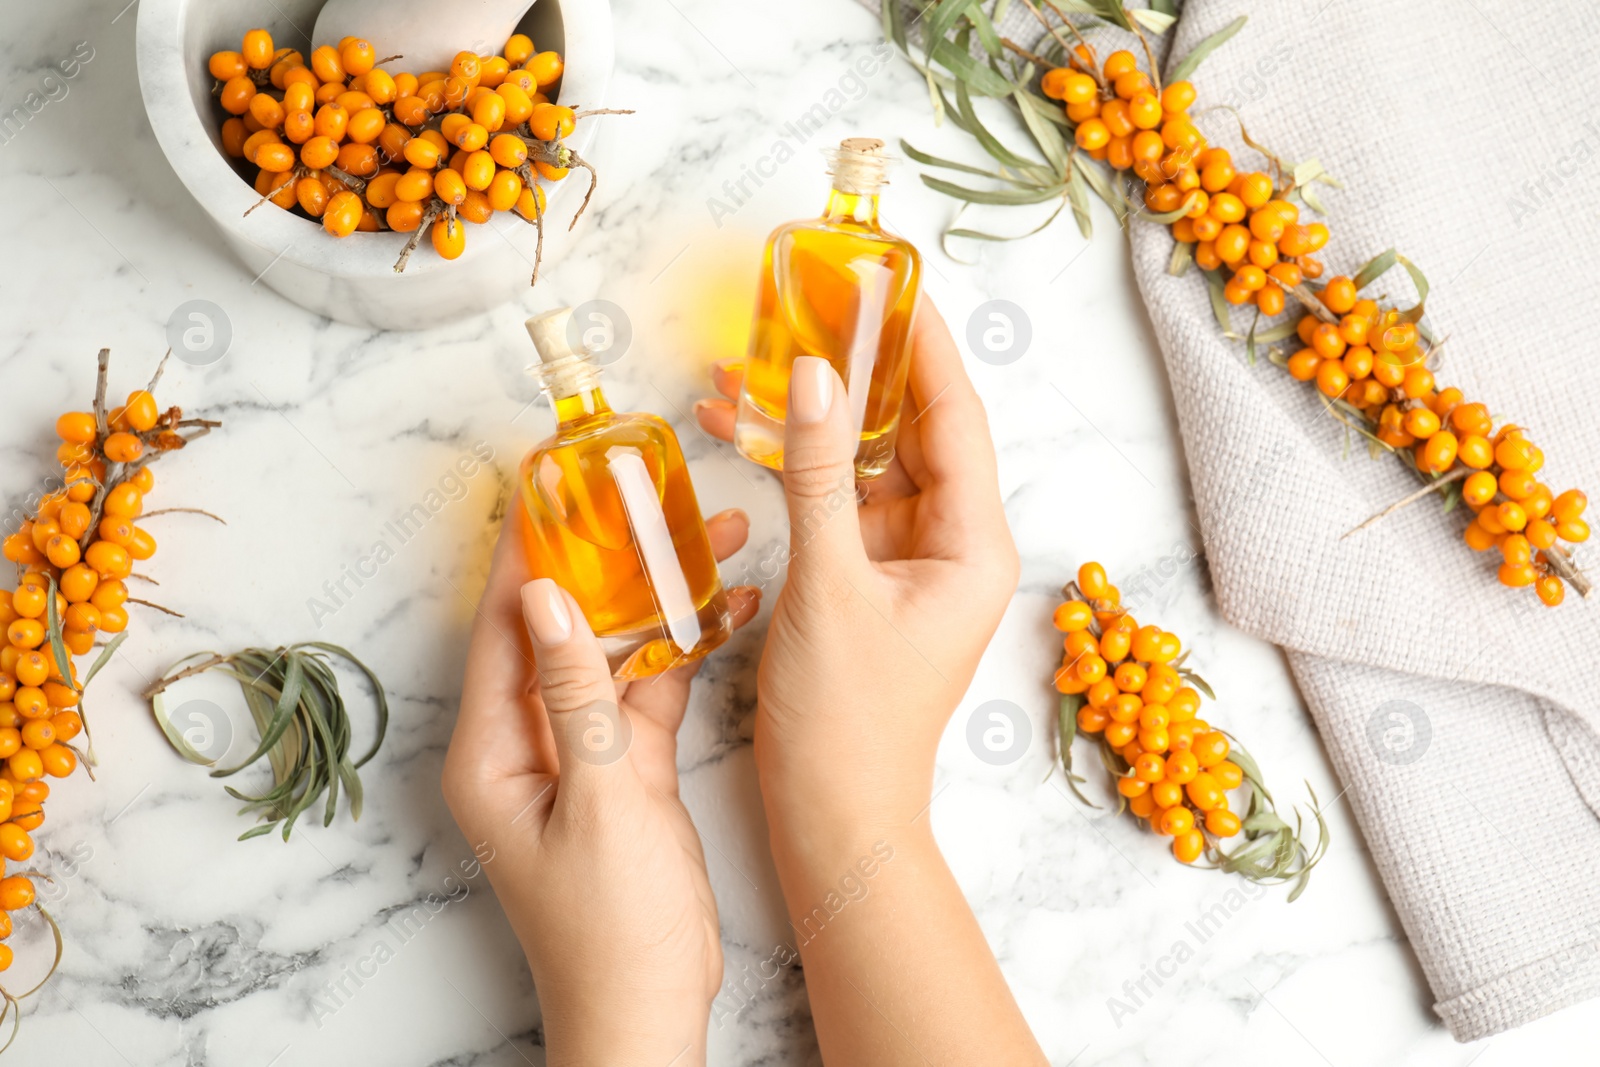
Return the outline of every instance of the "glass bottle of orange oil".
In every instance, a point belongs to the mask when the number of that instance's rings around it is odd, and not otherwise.
[[[909,365],[909,345],[920,285],[920,255],[910,243],[885,231],[879,221],[879,193],[886,183],[883,141],[869,138],[848,138],[827,155],[832,188],[822,217],[786,223],[769,236],[762,263],[756,318],[745,366],[735,431],[735,445],[747,459],[781,470],[787,393],[793,359],[805,355],[827,358],[845,382],[852,419],[860,434],[855,473],[864,480],[883,474],[893,459]]]
[[[617,678],[640,678],[698,659],[724,642],[731,631],[731,613],[677,436],[666,422],[649,413],[619,413],[610,409],[599,383],[599,370],[569,340],[570,309],[563,308],[528,319],[526,325],[541,359],[536,371],[558,420],[555,434],[529,452],[520,468],[519,485],[531,576],[551,578],[574,596],[604,648]]]

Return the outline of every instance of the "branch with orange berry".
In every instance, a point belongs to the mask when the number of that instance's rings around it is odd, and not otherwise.
[[[1119,803],[1154,831],[1170,838],[1176,860],[1191,865],[1204,858],[1211,866],[1265,884],[1295,883],[1288,899],[1295,900],[1306,886],[1312,869],[1326,852],[1329,832],[1320,810],[1312,808],[1320,832],[1315,846],[1307,845],[1299,812],[1293,827],[1279,815],[1256,763],[1231,735],[1199,717],[1203,697],[1216,699],[1209,685],[1187,665],[1179,637],[1152,624],[1142,625],[1121,605],[1120,593],[1099,563],[1089,561],[1063,590],[1064,601],[1053,611],[1053,625],[1064,634],[1062,660],[1053,681],[1061,696],[1058,723],[1060,757],[1071,788],[1088,804],[1077,788],[1084,780],[1073,771],[1072,744],[1079,732],[1097,740],[1103,765],[1115,777]],[[1223,842],[1241,838],[1229,852]]]
[[[62,487],[44,495],[16,532],[3,539],[3,556],[18,567],[16,590],[0,592],[0,620],[5,639],[0,656],[0,850],[7,862],[24,862],[35,853],[32,834],[44,821],[43,805],[51,790],[46,778],[66,778],[80,766],[93,778],[94,753],[83,706],[84,689],[124,640],[130,603],[177,613],[130,595],[126,582],[139,577],[133,566],[154,556],[157,541],[135,521],[161,513],[144,511],[144,498],[155,486],[151,463],[209,433],[221,423],[186,417],[177,406],[161,412],[153,396],[165,358],[146,387],[129,394],[123,406],[107,409],[110,349],[101,349],[93,410],[64,413],[56,422]],[[0,877],[0,942],[12,933],[12,913],[35,905],[52,930],[57,945],[52,975],[62,956],[61,929],[37,901],[34,879],[49,876],[26,870]],[[0,1022],[43,982],[16,996],[0,985]],[[90,654],[100,636],[111,638],[81,677],[72,657]],[[0,943],[0,971],[12,965],[12,949]],[[84,752],[73,742],[81,732],[89,745]],[[167,512],[211,513],[191,508],[171,508]]]
[[[1164,86],[1144,30],[1163,32],[1175,19],[1153,9],[1126,9],[1113,0],[1075,0],[1073,10],[1138,36],[1146,62],[1125,48],[1101,58],[1059,3],[1043,0],[1054,21],[1032,0],[1024,1],[1048,33],[1042,56],[995,34],[996,9],[976,0],[945,2],[929,7],[924,61],[912,55],[899,2],[883,0],[885,28],[926,75],[937,110],[971,134],[1000,166],[992,171],[930,156],[901,142],[908,155],[924,165],[984,176],[999,186],[980,190],[924,174],[924,183],[969,205],[1059,204],[1037,233],[1069,205],[1085,237],[1091,236],[1087,191],[1097,192],[1125,226],[1137,218],[1170,227],[1176,244],[1169,272],[1182,276],[1192,264],[1203,273],[1223,336],[1243,342],[1252,363],[1259,347],[1295,337],[1302,346],[1288,354],[1269,346],[1267,356],[1297,380],[1315,384],[1327,413],[1367,441],[1372,455],[1392,454],[1422,479],[1425,487],[1344,534],[1368,527],[1399,508],[1436,493],[1449,509],[1464,503],[1475,515],[1462,534],[1473,551],[1498,550],[1497,578],[1508,587],[1532,586],[1544,605],[1561,604],[1568,584],[1586,598],[1593,587],[1574,559],[1573,546],[1588,540],[1587,497],[1578,489],[1557,490],[1538,478],[1546,458],[1523,428],[1507,421],[1497,426],[1483,402],[1469,402],[1456,387],[1440,388],[1429,365],[1443,344],[1423,319],[1429,284],[1417,265],[1390,248],[1353,272],[1310,286],[1326,272],[1319,254],[1332,236],[1326,223],[1306,220],[1301,208],[1324,215],[1317,188],[1337,184],[1315,159],[1290,166],[1239,128],[1245,144],[1266,158],[1266,170],[1244,170],[1226,149],[1210,146],[1189,114],[1198,94],[1188,78],[1204,58],[1244,27],[1244,16],[1204,40],[1172,67]],[[974,94],[1006,101],[1027,128],[1042,161],[1011,151],[982,124],[971,102]],[[1406,270],[1419,297],[1409,308],[1360,295],[1397,266]],[[1232,323],[1232,308],[1254,307],[1254,320],[1243,334]],[[999,241],[1013,238],[952,227],[945,236]],[[1263,325],[1288,311],[1291,297],[1304,311],[1295,321]],[[982,45],[982,61],[968,49],[974,38]]]

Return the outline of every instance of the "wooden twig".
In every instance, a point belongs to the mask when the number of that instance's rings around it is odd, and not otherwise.
[[[1146,56],[1149,69],[1149,76],[1155,94],[1158,98],[1162,91],[1159,69],[1150,44],[1143,31],[1136,20],[1130,17],[1128,21],[1140,41]]]
[[[1330,310],[1303,281],[1302,283],[1291,288],[1290,291],[1306,309],[1323,321],[1337,325],[1340,318]]]
[[[1591,584],[1587,577],[1578,567],[1567,551],[1558,544],[1553,544],[1550,548],[1542,550],[1541,554],[1549,567],[1556,575],[1572,585],[1582,598],[1588,598],[1592,590]]]
[[[141,695],[147,700],[164,691],[172,684],[229,662],[229,657],[213,653],[211,656],[172,675],[158,680],[150,685]]]
[[[1035,65],[1048,69],[1053,65],[1049,61],[1017,44],[1009,38],[1001,38],[1002,45]]]
[[[158,364],[146,388],[146,392],[153,393],[163,374],[166,365],[172,353],[171,347],[169,347]]]
[[[182,613],[150,601],[138,598],[129,597],[127,603],[139,604],[162,612],[170,616],[181,618],[185,617]]]
[[[403,272],[408,262],[409,257],[419,244],[423,236],[430,228],[444,206],[443,202],[435,197],[429,203],[416,230],[412,234],[393,268],[396,273]]]
[[[1340,541],[1363,529],[1373,526],[1387,516],[1451,484],[1464,479],[1472,473],[1471,469],[1464,466],[1432,481],[1427,485],[1370,517],[1360,524],[1345,532],[1340,538]]]
[[[1077,29],[1052,0],[1045,0],[1062,20],[1067,27],[1089,52],[1091,59],[1088,72],[1103,92],[1106,84],[1094,58],[1093,50],[1084,39]],[[1023,0],[1026,5],[1036,18],[1063,49],[1065,61],[1070,63],[1073,54],[1072,47],[1060,34],[1056,27],[1047,19],[1033,0]]]
[[[204,515],[226,526],[226,520],[210,512],[203,509],[188,507],[169,507],[141,513],[140,519],[146,519],[166,514],[181,513],[188,513]]]
[[[630,115],[636,113],[634,109],[606,108],[598,108],[594,109],[580,110],[574,112],[574,121],[587,117],[599,115]]]

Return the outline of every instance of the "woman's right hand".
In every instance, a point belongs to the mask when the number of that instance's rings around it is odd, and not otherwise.
[[[985,413],[938,311],[925,304],[918,317],[896,463],[856,505],[853,460],[857,445],[842,381],[825,360],[802,357],[793,368],[787,411],[784,482],[791,530],[787,580],[777,600],[758,675],[755,754],[775,863],[800,953],[822,1058],[833,1067],[922,1067],[929,1063],[1045,1064],[967,902],[937,848],[928,819],[937,743],[1015,589],[1020,564],[1004,516]],[[732,405],[715,401],[700,406],[702,424],[722,437],[732,436]],[[726,373],[718,387],[734,393]]]
[[[907,826],[930,800],[937,744],[1015,590],[1020,567],[999,494],[995,455],[983,407],[941,315],[926,301],[917,316],[895,463],[885,475],[869,483],[859,511],[853,469],[856,441],[841,379],[826,361],[808,356],[795,361],[791,382],[783,475],[791,527],[787,581],[777,600],[759,671],[755,750],[763,794],[776,832],[794,815],[810,824],[847,820],[861,832]],[[731,440],[735,405],[719,398],[696,406],[706,431]],[[729,398],[738,396],[738,372],[719,367],[716,386]]]

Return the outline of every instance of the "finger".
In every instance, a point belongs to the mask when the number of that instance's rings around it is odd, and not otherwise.
[[[741,509],[731,508],[712,516],[706,520],[706,526],[714,557],[719,562],[725,560],[744,546],[748,539],[750,528],[750,521],[747,514]]]
[[[714,387],[724,396],[731,400],[737,400],[742,384],[744,365],[743,359],[734,358],[716,361],[712,366],[712,378]]]
[[[622,786],[631,776],[629,761],[621,757],[631,732],[619,704],[606,655],[574,598],[553,581],[543,577],[521,586],[520,594],[523,616],[538,660],[540,693],[551,726],[559,764],[558,811],[565,805],[591,806],[599,797]]]
[[[674,736],[684,716],[692,680],[704,662],[703,659],[652,677],[629,682],[622,694],[623,703],[630,713]],[[727,590],[731,626],[735,631],[753,620],[760,609],[761,591],[755,586],[737,586]],[[675,781],[674,753],[669,751],[657,760],[635,760],[642,776],[664,790]],[[672,772],[670,779],[663,776],[668,771]]]
[[[693,409],[697,422],[706,433],[718,439],[731,442],[733,438],[737,407],[732,401],[719,398],[706,398],[696,402]]]
[[[851,406],[842,381],[828,360],[802,355],[792,364],[785,428],[783,478],[790,522],[791,558],[789,583],[818,592],[831,586],[841,574],[848,580],[866,564],[856,507],[854,459],[858,443],[858,431],[851,418]]]
[[[935,495],[931,503],[940,521],[930,527],[935,542],[927,547],[933,555],[955,557],[981,553],[985,544],[1006,526],[999,490],[997,465],[985,409],[963,366],[958,350],[938,310],[928,301],[918,312],[914,333],[909,385],[916,404],[924,493]]]
[[[484,592],[476,608],[462,688],[461,703],[451,744],[452,749],[475,766],[490,759],[498,766],[513,771],[531,770],[552,773],[556,768],[553,740],[537,700],[529,693],[537,675],[533,655],[522,618],[519,589],[529,580],[523,517],[515,509],[502,525]]]

